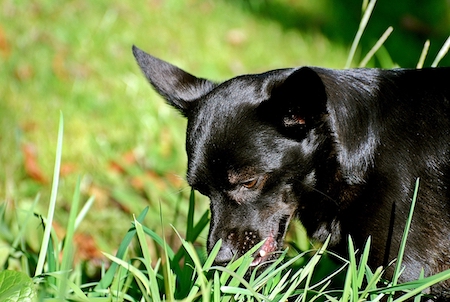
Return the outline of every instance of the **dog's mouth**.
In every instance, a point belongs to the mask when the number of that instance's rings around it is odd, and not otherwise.
[[[257,266],[262,263],[264,263],[275,258],[276,258],[276,253],[283,244],[284,239],[287,227],[289,220],[290,216],[284,216],[281,220],[278,227],[278,231],[276,232],[276,236],[274,236],[274,232],[271,232],[269,236],[266,238],[264,243],[258,250],[254,255],[254,259],[250,266],[253,267]]]
[[[274,238],[272,233],[271,235],[266,238],[264,243],[254,256],[254,260],[252,262],[250,266],[254,267],[262,263],[267,261],[272,257],[274,252],[278,251],[278,244],[276,240]]]

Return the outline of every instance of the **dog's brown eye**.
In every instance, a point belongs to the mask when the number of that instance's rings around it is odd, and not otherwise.
[[[250,189],[256,186],[257,182],[258,182],[258,178],[253,178],[255,179],[251,179],[242,183],[242,186],[248,189]]]

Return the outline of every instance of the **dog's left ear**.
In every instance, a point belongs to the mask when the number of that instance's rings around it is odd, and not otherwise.
[[[323,113],[326,113],[326,106],[327,96],[324,85],[321,78],[312,68],[307,67],[303,67],[295,70],[283,78],[275,80],[268,84],[269,99],[262,103],[258,109],[261,115],[268,119],[284,132],[294,136],[301,134],[305,130],[313,127],[322,120]]]
[[[212,82],[204,79],[198,78],[173,65],[150,55],[141,50],[135,46],[133,46],[132,50],[139,66],[150,83],[160,95],[164,97],[168,103],[180,111],[185,116],[187,116],[193,102],[207,93],[212,90],[216,85]]]

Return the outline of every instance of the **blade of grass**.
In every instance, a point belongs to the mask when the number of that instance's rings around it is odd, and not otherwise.
[[[16,249],[20,242],[23,238],[26,231],[26,228],[34,213],[34,210],[40,198],[40,194],[38,193],[31,206],[29,210],[27,210],[27,213],[24,220],[19,224],[19,232],[12,245],[13,248]],[[0,217],[2,217],[2,213],[0,213]],[[25,250],[24,246],[22,249]]]
[[[220,285],[219,272],[215,270],[214,275],[213,293],[213,301],[215,302],[219,302],[221,297],[220,290]]]
[[[211,251],[208,256],[203,266],[204,271],[208,271],[211,267],[220,249],[222,243],[222,239],[219,239],[216,243]]]
[[[396,285],[398,281],[399,275],[400,277],[401,266],[406,246],[406,243],[408,236],[416,202],[419,190],[420,179],[418,177],[415,184],[415,187],[413,196],[409,213],[404,230],[399,250],[396,265],[394,271],[392,283],[392,285]]]
[[[271,301],[275,299],[276,295],[278,295],[288,284],[286,281],[289,276],[290,276],[291,272],[291,270],[288,270],[280,280],[281,281],[277,282],[275,286],[270,293],[269,297],[267,298]]]
[[[55,164],[53,176],[53,181],[51,190],[51,194],[47,217],[47,222],[45,228],[38,260],[35,273],[35,277],[42,274],[48,247],[50,239],[50,234],[52,227],[52,223],[56,204],[56,200],[58,188],[60,168],[62,152],[63,138],[63,115],[61,111],[60,115],[58,135],[56,154]]]
[[[246,259],[248,260],[249,255],[251,255],[254,253],[263,245],[264,241],[262,241],[253,247],[245,254],[239,258],[232,261],[226,266],[228,270],[233,271],[235,271],[240,268],[240,267],[245,265],[245,263],[244,263]],[[225,284],[227,280],[230,276],[225,273],[221,273],[221,279],[220,279],[222,284]],[[217,267],[213,267],[210,269],[214,269]],[[249,263],[246,268],[248,269]]]
[[[376,292],[381,294],[385,293],[389,294],[393,292],[404,291],[408,291],[406,294],[394,300],[396,302],[401,302],[409,299],[420,293],[431,286],[436,284],[450,279],[450,270],[446,270],[435,275],[418,280],[411,281],[393,286],[389,286],[381,289],[377,289]],[[375,292],[374,290],[370,292]]]
[[[187,298],[186,299],[188,300],[197,294],[198,288],[200,288],[202,295],[210,297],[207,291],[207,284],[206,286],[207,280],[204,274],[202,266],[200,260],[196,251],[192,244],[186,240],[183,239],[177,231],[178,230],[174,229],[181,241],[184,248],[191,258],[194,263],[194,269],[197,274],[197,278],[195,284],[192,288]],[[192,198],[192,192],[191,195]]]
[[[176,277],[173,272],[171,268],[171,264],[169,254],[169,250],[172,251],[168,246],[166,240],[165,236],[163,236],[163,247],[164,251],[165,263],[163,263],[164,284],[165,290],[165,299],[168,299],[170,301],[174,301],[175,299],[174,291],[175,289]],[[159,203],[160,209],[160,222],[162,230],[162,234],[165,234],[163,219],[162,213],[161,202]],[[173,252],[171,254],[173,258]]]
[[[238,293],[249,295],[253,296],[257,301],[260,301],[264,299],[264,297],[255,291],[252,285],[251,285],[245,280],[244,276],[238,273],[228,269],[227,267],[215,266],[217,267],[214,267],[215,270],[224,272],[228,274],[234,278],[231,280],[235,280],[237,285],[233,285],[221,286],[221,291],[225,293],[237,294]],[[240,284],[245,287],[245,289],[238,286]]]
[[[352,300],[356,302],[358,299],[358,278],[357,263],[355,254],[356,254],[352,238],[349,236],[348,240],[349,252],[349,266],[348,268],[351,272],[351,284]]]
[[[67,232],[64,241],[63,252],[62,257],[61,266],[60,270],[64,272],[64,276],[61,280],[59,286],[60,296],[61,298],[65,296],[66,289],[69,272],[72,266],[73,261],[73,257],[75,253],[75,249],[73,243],[73,239],[75,230],[75,226],[76,218],[80,201],[80,178],[78,178],[72,201],[71,206],[68,223],[67,224]]]
[[[450,36],[449,36],[443,46],[440,50],[438,54],[432,64],[431,67],[437,67],[439,63],[445,56],[449,50],[450,48]]]
[[[131,264],[119,258],[104,252],[102,252],[102,254],[115,263],[123,267],[135,276],[136,279],[139,280],[144,287],[147,294],[151,294],[151,291],[149,286],[150,282],[143,272],[142,272],[137,268]]]
[[[113,262],[110,267],[97,285],[94,290],[95,291],[106,289],[110,286],[112,281],[113,281],[116,270],[118,267],[118,263]],[[134,237],[136,233],[135,227],[131,227],[128,231],[121,243],[116,254],[117,258],[123,259],[129,245]],[[146,207],[139,215],[137,219],[140,223],[143,221],[147,213],[148,213],[149,207]]]
[[[95,200],[95,196],[91,196],[85,204],[76,218],[75,225],[75,230],[79,228],[78,227],[85,217],[92,205]]]
[[[367,279],[368,281],[366,288],[362,293],[360,297],[360,298],[365,299],[366,296],[369,295],[372,289],[375,289],[376,285],[380,280],[383,272],[383,268],[382,267],[378,267],[374,273],[369,275]]]
[[[148,283],[149,281],[149,286],[153,301],[160,302],[160,292],[158,287],[157,278],[157,274],[155,270],[151,267],[152,261],[150,253],[142,226],[135,218],[134,223],[136,230],[140,247],[143,255],[142,261],[146,268],[149,278]]]
[[[416,67],[417,69],[421,69],[423,66],[427,55],[429,50],[430,44],[430,40],[427,40],[425,43],[422,51],[418,62]]]
[[[147,227],[143,225],[141,225],[142,228],[144,232],[148,235],[160,246],[167,249],[167,253],[169,258],[172,259],[175,255],[174,251],[168,246],[165,243],[165,239],[161,238],[157,233],[151,230]]]
[[[60,283],[65,282],[70,288],[76,296],[76,301],[91,301],[88,298],[78,285],[77,285],[69,279],[67,279],[67,277],[66,272],[60,272],[62,271],[58,272],[47,273],[45,274],[53,277],[57,279]],[[62,301],[64,299],[63,297],[59,297],[58,301]],[[74,298],[73,296],[72,299]]]
[[[358,286],[361,286],[363,282],[364,274],[365,273],[368,260],[369,256],[371,241],[371,237],[368,237],[364,249],[363,254],[360,260],[358,276],[357,280]]]
[[[304,267],[295,274],[291,280],[293,280],[289,288],[279,300],[280,301],[285,301],[295,290],[303,280],[313,273],[316,266],[322,257],[330,241],[330,237],[328,237],[324,244],[321,247],[313,256]],[[305,292],[302,298],[304,302],[306,298]]]
[[[341,300],[344,301],[350,301],[351,287],[352,270],[351,269],[349,264],[344,284],[342,296]]]
[[[208,224],[209,222],[209,210],[208,210],[204,212],[204,213],[192,230],[191,240],[195,241]]]
[[[186,241],[191,242],[193,242],[192,237],[192,232],[194,228],[194,220],[195,200],[195,193],[194,189],[191,189],[190,197],[189,200],[189,204],[187,220],[186,239]]]
[[[380,38],[375,44],[372,48],[367,54],[364,58],[359,65],[359,67],[365,67],[370,60],[374,55],[381,47],[393,31],[393,27],[391,25],[383,34]]]
[[[372,13],[376,3],[376,0],[371,0],[368,4],[366,8],[360,23],[359,26],[358,30],[352,44],[349,55],[347,59],[347,61],[345,65],[345,68],[350,68],[351,65],[358,45]]]
[[[420,275],[418,280],[422,280],[424,277],[424,269],[422,268]],[[420,295],[418,295],[414,298],[414,302],[420,302],[421,300],[421,299]]]

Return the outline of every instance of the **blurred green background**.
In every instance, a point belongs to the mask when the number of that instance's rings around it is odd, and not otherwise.
[[[76,181],[81,176],[84,199],[95,195],[96,200],[88,215],[79,228],[80,242],[92,242],[92,248],[110,252],[115,250],[130,224],[131,218],[149,204],[151,212],[145,224],[161,233],[163,224],[168,235],[175,241],[169,222],[182,231],[187,209],[187,201],[190,190],[184,179],[186,160],[184,149],[185,121],[153,92],[138,69],[131,52],[133,44],[196,75],[221,81],[237,74],[262,72],[270,69],[303,65],[314,65],[333,68],[343,68],[361,17],[362,2],[351,0],[231,0],[225,1],[187,0],[85,1],[81,0],[47,1],[2,0],[0,9],[0,202],[17,209],[26,209],[40,193],[37,212],[46,215],[54,164],[59,114],[64,114],[64,148],[56,220],[55,224],[63,231]],[[394,31],[381,51],[368,65],[376,67],[414,67],[418,61],[424,42],[430,38],[431,46],[425,65],[429,66],[450,33],[450,2],[446,0],[379,0],[377,4],[354,61],[355,66],[388,27],[393,25]],[[30,247],[37,250],[38,237],[33,235],[39,224],[38,218],[30,231]],[[199,198],[198,213],[203,213],[208,207],[207,199]],[[439,65],[450,65],[448,56]],[[95,257],[87,252],[86,258]]]

